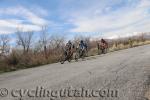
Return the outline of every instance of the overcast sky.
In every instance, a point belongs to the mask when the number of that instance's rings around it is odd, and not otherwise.
[[[48,26],[48,30],[50,34],[56,34],[54,33],[69,35],[67,36],[72,36],[76,34],[95,35],[93,36],[101,35],[112,38],[120,35],[121,36],[125,36],[133,34],[137,32],[150,32],[150,0],[0,0],[0,34],[12,34],[15,32],[18,27],[23,27],[24,31],[29,30],[39,31],[41,30],[41,26],[46,25]]]

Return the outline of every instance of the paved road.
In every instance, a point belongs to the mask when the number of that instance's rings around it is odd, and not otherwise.
[[[84,61],[74,62],[69,63],[67,62],[62,65],[58,63],[42,66],[40,67],[27,69],[14,72],[7,73],[0,75],[0,88],[7,88],[8,90],[8,97],[0,97],[0,100],[20,100],[35,100],[84,100],[141,100],[148,100],[150,85],[150,45],[141,46],[129,49],[112,52],[107,54],[88,58]],[[7,91],[0,89],[0,95],[6,95]],[[64,96],[63,93],[69,98],[63,97],[59,98],[58,95]],[[22,89],[20,93],[19,89]],[[44,88],[46,92],[44,94]],[[36,91],[30,91],[34,89]],[[20,98],[22,95],[22,99]]]

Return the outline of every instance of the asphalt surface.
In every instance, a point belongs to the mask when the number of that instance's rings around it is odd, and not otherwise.
[[[117,51],[105,54],[99,56],[95,56],[87,58],[83,61],[81,60],[77,62],[72,61],[71,63],[65,62],[65,64],[61,64],[59,63],[42,66],[36,68],[32,68],[13,72],[5,73],[0,75],[0,100],[148,100],[150,88],[150,45],[142,46],[124,50]]]

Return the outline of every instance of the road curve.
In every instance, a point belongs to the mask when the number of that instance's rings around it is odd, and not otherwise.
[[[34,68],[26,69],[18,71],[6,73],[0,75],[0,100],[57,100],[149,100],[147,95],[150,88],[150,45],[141,46],[129,49],[117,51],[102,55],[98,56],[94,56],[86,59],[85,61],[71,62],[72,63],[65,62],[65,64],[56,63],[38,67]],[[44,96],[32,96],[26,93],[21,97],[19,89],[28,89],[27,91],[33,90],[38,88],[36,87],[41,87],[48,90],[58,90],[67,88],[80,91],[80,89],[90,90],[88,91],[103,90],[102,95],[100,92],[96,92],[93,95],[85,96],[70,95],[67,97],[57,97],[51,94],[52,97]],[[116,96],[111,96],[106,93],[106,96],[104,92],[109,92],[106,90],[116,91]],[[8,91],[4,90],[5,87]]]

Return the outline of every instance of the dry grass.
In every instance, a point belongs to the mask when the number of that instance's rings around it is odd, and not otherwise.
[[[32,52],[30,52],[27,54],[18,53],[14,51],[12,53],[5,58],[1,59],[0,62],[0,74],[1,72],[14,71],[20,69],[28,68],[33,67],[34,67],[47,64],[54,63],[59,61],[59,54],[54,54],[48,55],[48,57],[47,59],[43,53],[39,53],[35,54]]]
[[[133,41],[132,43],[132,47],[131,44],[127,44],[121,43],[116,46],[116,44],[113,44],[109,49],[110,52],[117,51],[115,50],[120,50],[130,48],[143,45],[150,44],[150,40],[147,40],[143,42],[142,41],[138,42],[140,41]]]
[[[47,64],[58,62],[60,57],[61,53],[60,49],[56,49],[54,50],[50,50],[47,55],[47,59],[45,56],[43,52],[35,53],[31,51],[30,52],[26,54],[21,54],[23,53],[18,52],[15,50],[9,55],[7,55],[7,56],[0,59],[0,73],[3,72],[16,70],[26,68],[34,67],[42,65]],[[129,40],[125,41],[119,41],[110,43],[111,45],[110,44],[108,52],[112,52],[118,50],[126,49],[129,48],[143,45],[150,44],[150,40],[141,41],[139,40],[134,40],[130,41]],[[98,50],[95,44],[95,42],[92,43],[92,40],[91,43],[91,47],[88,53],[88,56],[94,56],[98,54]]]
[[[98,54],[98,49],[97,48],[93,48],[88,52],[88,56],[94,56]]]

